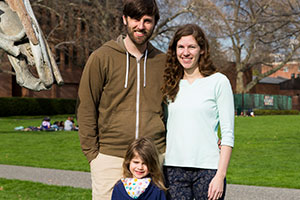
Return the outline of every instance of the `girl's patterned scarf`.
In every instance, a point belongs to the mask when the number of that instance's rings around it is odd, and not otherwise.
[[[144,192],[149,185],[151,181],[151,178],[144,178],[140,179],[134,178],[122,178],[121,180],[127,193],[131,198],[136,199]]]

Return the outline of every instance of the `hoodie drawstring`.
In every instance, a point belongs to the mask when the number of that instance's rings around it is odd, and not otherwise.
[[[125,81],[124,88],[127,88],[128,84],[129,68],[130,63],[129,62],[129,54],[126,50],[126,70]],[[143,86],[145,89],[146,85],[146,74],[147,62],[148,50],[147,48],[145,52],[144,65],[144,81]]]
[[[124,88],[127,88],[128,84],[128,80],[129,68],[129,54],[126,50],[126,68],[125,83]]]
[[[145,52],[144,65],[144,84],[143,85],[145,89],[146,86],[146,64],[148,52],[148,50],[147,48]]]

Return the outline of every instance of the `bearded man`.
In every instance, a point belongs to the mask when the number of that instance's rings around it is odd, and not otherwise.
[[[81,147],[90,164],[92,183],[92,193],[93,199],[110,199],[113,186],[122,177],[122,164],[124,155],[128,145],[137,138],[146,136],[153,139],[161,154],[165,152],[165,127],[163,122],[162,99],[162,94],[160,90],[162,84],[165,59],[165,54],[152,46],[149,40],[159,19],[159,12],[155,0],[124,0],[123,9],[123,22],[126,27],[127,35],[120,35],[117,39],[107,42],[101,47],[93,52],[89,58],[85,66],[80,83],[78,95],[77,119],[79,127],[79,132]]]

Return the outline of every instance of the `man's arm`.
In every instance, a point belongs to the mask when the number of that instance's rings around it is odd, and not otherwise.
[[[99,150],[99,146],[98,119],[98,109],[101,97],[103,86],[104,80],[104,74],[101,68],[101,61],[94,52],[89,58],[87,62],[83,71],[78,92],[77,113],[77,118],[79,129],[79,136],[82,150],[90,163],[98,154]]]

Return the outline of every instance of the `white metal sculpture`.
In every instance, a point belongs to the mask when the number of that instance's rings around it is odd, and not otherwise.
[[[29,0],[0,0],[0,46],[8,55],[9,60],[15,70],[17,83],[21,86],[35,91],[46,90],[50,88],[55,82],[59,85],[63,84],[62,78],[47,42],[44,38],[43,34],[36,19],[30,4]],[[37,71],[38,77],[33,75],[30,70],[30,66],[35,66]]]

